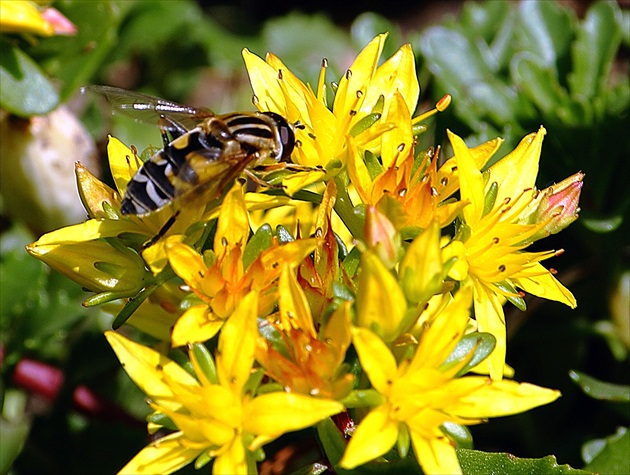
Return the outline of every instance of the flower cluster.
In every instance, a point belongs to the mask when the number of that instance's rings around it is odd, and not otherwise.
[[[261,59],[245,49],[243,54],[259,110],[278,113],[296,126],[295,169],[280,170],[278,187],[251,191],[238,179],[217,203],[178,208],[174,220],[172,206],[142,217],[120,214],[121,194],[140,164],[132,151],[112,137],[108,146],[115,191],[77,165],[78,186],[90,220],[46,235],[27,247],[30,253],[95,293],[86,304],[111,302],[121,308],[113,327],[125,322],[188,353],[190,364],[186,369],[159,351],[111,331],[105,335],[130,377],[147,393],[153,413],[149,418],[149,431],[168,430],[134,457],[120,473],[171,473],[193,461],[198,468],[212,461],[212,473],[255,473],[265,444],[288,432],[329,423],[330,417],[344,412],[352,421],[341,435],[349,442],[337,459],[320,431],[329,466],[350,470],[367,463],[382,464],[402,458],[413,457],[426,473],[460,473],[454,428],[480,423],[491,417],[516,414],[556,400],[560,392],[509,379],[510,369],[506,364],[505,302],[523,309],[525,292],[576,307],[575,298],[541,262],[562,251],[529,252],[526,247],[576,220],[582,173],[541,191],[534,187],[545,128],[526,136],[515,150],[491,166],[486,165],[502,143],[499,138],[470,149],[458,135],[448,132],[453,156],[442,161],[439,149],[417,150],[415,137],[425,129],[424,120],[448,106],[448,95],[431,111],[414,117],[419,95],[413,52],[408,44],[379,66],[385,35],[380,35],[367,45],[337,84],[327,90],[325,60],[316,88],[304,84],[273,54]]]

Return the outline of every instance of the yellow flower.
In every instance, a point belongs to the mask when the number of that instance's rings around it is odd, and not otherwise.
[[[377,65],[387,35],[383,34],[376,37],[364,48],[339,83],[331,109],[327,106],[325,81],[326,61],[323,62],[316,91],[296,78],[277,57],[268,52],[265,61],[246,50],[242,52],[259,109],[273,111],[300,125],[295,135],[300,144],[294,153],[294,161],[302,165],[328,167],[331,160],[336,159],[345,164],[349,136],[353,138],[353,142],[364,147],[381,145],[377,143],[383,133],[396,127],[388,118],[390,107],[402,100],[408,110],[413,111],[419,95],[419,87],[415,71],[415,63],[410,45],[405,45],[381,66]],[[409,147],[411,147],[411,123],[408,127]]]
[[[169,262],[172,268],[203,302],[187,309],[178,321],[173,330],[172,341],[173,346],[184,345],[188,343],[205,341],[213,337],[220,329],[224,321],[233,311],[239,301],[252,290],[267,293],[266,298],[261,303],[260,313],[264,315],[272,310],[275,300],[268,292],[280,275],[283,263],[296,266],[312,251],[316,244],[316,239],[300,239],[281,246],[275,241],[270,248],[265,250],[245,269],[243,255],[250,231],[248,215],[241,183],[236,183],[226,195],[221,206],[214,241],[214,253],[208,251],[202,256],[191,247],[174,239],[166,239],[166,246]]]
[[[36,34],[44,36],[61,35],[71,35],[76,33],[76,27],[64,16],[57,10],[50,7],[40,10],[34,2],[19,0],[0,0],[0,32],[21,33],[27,33]]]
[[[485,174],[480,171],[481,167],[461,138],[450,132],[449,137],[453,147],[458,170],[461,198],[467,205],[462,212],[462,224],[454,240],[444,251],[445,257],[457,257],[460,261],[450,270],[450,276],[457,280],[471,279],[474,289],[474,309],[479,331],[492,333],[497,341],[497,346],[489,360],[491,378],[497,379],[502,376],[506,350],[505,319],[502,306],[507,299],[523,307],[522,297],[516,289],[521,289],[537,296],[564,303],[572,308],[576,306],[575,297],[539,262],[556,255],[562,251],[526,252],[522,250],[537,238],[555,216],[548,216],[530,224],[521,222],[531,213],[530,206],[539,195],[535,188],[538,165],[545,129],[541,127],[539,131],[524,138],[515,150],[494,165]]]
[[[361,364],[381,402],[368,413],[358,426],[347,447],[340,464],[343,468],[351,469],[382,456],[394,446],[399,438],[408,440],[409,435],[417,459],[425,474],[456,474],[461,472],[454,445],[441,428],[444,423],[477,424],[488,418],[518,413],[555,400],[561,394],[557,391],[506,380],[494,381],[486,377],[474,376],[456,378],[456,373],[462,368],[462,364],[443,366],[445,362],[466,330],[471,289],[465,287],[460,290],[446,310],[436,317],[424,332],[412,358],[397,362],[395,356],[379,337],[366,328],[354,328],[353,339]]]
[[[252,370],[257,335],[257,294],[253,291],[243,298],[223,328],[219,340],[215,371],[207,370],[207,361],[201,360],[191,348],[190,357],[195,372],[193,376],[168,358],[153,350],[133,342],[114,332],[107,332],[106,337],[131,378],[147,395],[155,412],[165,416],[177,427],[176,431],[153,442],[138,453],[119,473],[156,474],[170,474],[196,459],[199,465],[214,459],[213,474],[247,474],[256,472],[254,454],[263,445],[285,433],[307,427],[344,409],[342,404],[331,400],[281,392],[256,395],[248,383]],[[160,426],[154,422],[149,426],[155,430]]]
[[[307,299],[296,278],[285,263],[278,286],[279,300],[279,313],[276,323],[270,323],[275,329],[275,333],[265,332],[268,337],[273,334],[273,338],[260,338],[256,354],[257,360],[265,370],[266,374],[288,391],[326,398],[341,399],[351,391],[354,378],[342,366],[347,349],[351,343],[350,324],[350,302],[343,303],[334,311],[320,331],[320,337],[316,335],[313,319]]]

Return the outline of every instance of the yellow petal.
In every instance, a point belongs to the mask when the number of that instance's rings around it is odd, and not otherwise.
[[[285,117],[291,122],[303,118],[309,117],[309,99],[314,99],[313,92],[295,76],[278,57],[271,53],[267,53],[266,58],[266,62],[273,68],[276,73],[276,78],[285,98],[286,110]]]
[[[401,330],[400,326],[407,309],[406,299],[396,279],[375,254],[370,251],[365,251],[361,257],[361,273],[359,279],[359,289],[357,297],[357,324],[362,327],[368,328],[380,335],[385,341],[390,342],[397,338]]]
[[[236,475],[247,475],[253,473],[252,469],[256,467],[248,467],[248,462],[244,446],[241,437],[235,437],[230,444],[221,454],[217,456],[214,462],[212,471],[213,475],[233,474]]]
[[[359,101],[363,98],[366,92],[366,85],[373,75],[378,63],[378,60],[381,54],[387,34],[380,34],[371,41],[358,55],[346,74],[342,78],[339,83],[333,107],[333,112],[335,116],[350,121],[350,110],[358,110],[357,106]],[[356,91],[362,91],[362,96],[357,94]]]
[[[180,405],[172,401],[176,398],[170,386],[164,382],[165,375],[169,380],[178,381],[180,384],[195,387],[199,386],[197,380],[181,367],[167,357],[150,348],[134,342],[113,331],[106,331],[105,335],[125,370],[133,381],[151,398],[159,404],[172,409],[177,409]]]
[[[258,100],[258,106],[260,110],[276,112],[284,116],[286,112],[287,105],[284,100],[284,95],[278,81],[278,73],[276,69],[271,66],[262,59],[248,50],[243,48],[242,54],[249,77],[250,82],[255,96]]]
[[[232,314],[224,325],[219,338],[217,362],[217,372],[221,385],[232,388],[233,394],[239,394],[243,386],[249,377],[254,360],[254,355],[258,330],[257,318],[258,306],[258,293],[250,292],[240,301]]]
[[[441,166],[438,172],[436,183],[441,183],[446,182],[446,184],[439,194],[444,200],[454,193],[459,187],[459,172],[457,166],[455,157],[451,157]],[[482,170],[488,162],[498,150],[504,141],[502,138],[496,138],[479,145],[469,150],[478,170]]]
[[[223,324],[223,320],[213,316],[209,310],[207,305],[201,304],[190,308],[184,312],[177,321],[173,329],[172,336],[172,346],[175,347],[186,345],[189,343],[204,342],[210,339],[217,334]]]
[[[395,358],[382,340],[369,330],[362,328],[353,328],[353,342],[358,354],[363,369],[366,373],[375,389],[385,396],[389,394],[391,384],[397,375],[397,367]]]
[[[123,195],[126,189],[127,184],[136,172],[142,163],[138,157],[125,145],[119,140],[113,136],[109,136],[107,151],[111,173],[119,193]]]
[[[116,237],[125,232],[138,232],[137,226],[131,222],[126,220],[100,220],[92,219],[80,224],[69,226],[55,230],[40,237],[32,246],[38,247],[50,245],[57,246],[66,244],[81,243],[107,237]]]
[[[466,223],[470,224],[478,222],[482,216],[484,205],[484,184],[482,175],[477,167],[469,150],[464,141],[458,136],[447,130],[449,139],[453,148],[457,163],[460,187],[461,201],[469,202],[469,205],[464,208],[463,212]]]
[[[0,2],[0,32],[32,33],[47,36],[52,36],[55,32],[53,26],[43,18],[41,13],[36,4],[30,1],[14,0],[4,0]]]
[[[186,439],[181,432],[176,432],[160,439],[152,443],[144,448],[129,462],[119,471],[119,475],[140,474],[153,475],[157,473],[164,474],[169,474],[174,472],[185,466],[195,459],[203,450],[198,448],[188,448],[181,442]]]
[[[143,260],[133,251],[123,247],[114,247],[104,240],[93,239],[82,242],[68,242],[67,239],[81,239],[80,233],[84,232],[84,235],[92,236],[93,226],[85,226],[93,220],[82,224],[61,229],[45,235],[36,242],[26,246],[27,252],[77,283],[92,291],[108,291],[120,293],[129,296],[137,292],[144,286],[145,272]],[[69,233],[72,228],[78,231],[76,235]]]
[[[565,287],[546,269],[539,262],[527,269],[531,269],[535,277],[522,277],[512,278],[515,284],[526,292],[530,293],[539,297],[560,302],[565,304],[572,308],[576,308],[577,304],[576,300],[572,293]]]
[[[206,266],[200,254],[186,244],[169,239],[166,245],[166,253],[170,264],[174,272],[180,277],[196,292],[204,296],[213,297],[215,293],[214,290],[209,288],[209,283],[205,282],[210,271]]]
[[[472,298],[472,289],[469,284],[460,288],[453,299],[445,306],[441,310],[423,333],[419,344],[408,371],[421,367],[432,368],[437,368],[445,361],[464,334],[468,323],[470,306]]]
[[[114,209],[118,209],[121,203],[121,199],[117,192],[116,192],[107,185],[98,179],[86,168],[78,161],[75,165],[75,172],[77,179],[77,184],[80,197],[84,207],[87,211],[90,218],[103,218],[107,217],[103,207],[103,203],[107,203]]]
[[[490,168],[490,176],[489,183],[496,182],[499,184],[496,200],[493,209],[494,211],[503,205],[503,201],[507,198],[513,198],[518,195],[524,190],[535,186],[543,140],[546,133],[545,127],[540,127],[538,132],[530,134],[523,138],[515,149]]]
[[[243,194],[243,185],[237,180],[223,199],[214,240],[214,250],[217,255],[221,255],[224,249],[232,248],[238,245],[244,246],[247,241],[250,229],[248,215]]]
[[[431,297],[439,291],[442,285],[442,258],[440,246],[440,228],[435,220],[430,227],[426,229],[409,245],[401,262],[399,268],[400,283],[408,299],[412,302],[428,301]]]
[[[347,170],[351,181],[359,195],[363,203],[370,203],[373,184],[371,176],[363,159],[364,150],[358,148],[355,144],[355,140],[349,135],[347,139],[348,146],[347,151]]]
[[[388,414],[390,410],[388,406],[379,406],[371,411],[361,422],[357,428],[350,441],[340,462],[340,466],[347,469],[351,469],[375,459],[383,455],[394,446],[399,433],[398,422],[390,419]]]
[[[416,72],[415,59],[411,45],[407,43],[400,48],[397,52],[380,66],[377,69],[371,81],[368,90],[367,96],[364,100],[362,111],[366,113],[370,112],[379,95],[384,94],[386,99],[386,105],[391,96],[399,93],[403,99],[407,110],[411,112],[415,110],[419,95],[420,89]]]
[[[467,377],[449,381],[448,390],[458,394],[462,389],[475,384],[477,380],[487,382],[473,391],[468,395],[458,399],[457,402],[445,408],[446,412],[462,417],[482,419],[493,417],[497,417],[521,413],[536,407],[553,402],[561,395],[559,391],[541,387],[532,384],[515,382],[511,380],[491,381],[482,377]]]
[[[278,302],[280,313],[281,324],[284,330],[288,332],[292,328],[300,329],[308,333],[314,338],[316,338],[316,332],[314,326],[309,304],[305,294],[299,284],[293,271],[291,271],[289,265],[285,263],[283,266],[282,271],[278,285],[279,298]]]
[[[289,196],[293,196],[296,192],[314,183],[321,181],[325,178],[326,174],[325,170],[311,170],[313,171],[295,172],[283,178],[282,183],[283,189]]]
[[[464,281],[468,275],[469,265],[466,256],[466,249],[464,243],[458,240],[452,240],[447,246],[442,249],[442,258],[443,262],[446,262],[453,258],[457,258],[457,259],[448,272],[448,276],[457,281]]]
[[[414,451],[424,473],[434,475],[460,475],[462,471],[454,448],[450,441],[444,436],[432,438],[427,438],[420,434],[413,431],[410,431]]]
[[[346,408],[338,401],[308,396],[296,393],[274,392],[261,395],[248,402],[244,408],[244,418],[243,427],[246,433],[267,436],[266,440],[277,437],[287,432],[298,430],[311,426],[328,417],[341,412]],[[255,441],[249,446],[250,450],[254,450],[260,445]]]
[[[397,124],[394,128],[382,136],[382,147],[381,151],[383,166],[386,169],[400,162],[400,157],[406,157],[409,153],[413,146],[414,138],[412,134],[411,121],[411,116],[412,110],[409,109],[402,94],[396,91],[393,95],[389,102],[389,106],[385,116],[382,120],[387,123]]]
[[[475,317],[478,324],[478,330],[482,332],[488,332],[494,336],[496,340],[496,346],[492,353],[488,358],[488,362],[491,378],[494,380],[500,380],[503,375],[503,368],[505,363],[506,347],[506,335],[505,318],[501,302],[495,292],[488,288],[480,282],[476,280],[474,282],[474,303]]]

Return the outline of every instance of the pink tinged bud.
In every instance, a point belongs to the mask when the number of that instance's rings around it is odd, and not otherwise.
[[[76,26],[60,12],[56,9],[48,6],[41,14],[42,19],[52,26],[55,35],[74,35],[78,32]]]
[[[580,210],[578,205],[583,182],[584,173],[578,172],[559,183],[551,186],[541,191],[534,201],[530,204],[529,213],[520,221],[532,224],[541,224],[541,230],[532,237],[532,241],[560,232],[578,218],[578,214]]]
[[[557,184],[542,191],[547,195],[542,199],[546,201],[546,208],[543,212],[541,218],[544,219],[551,216],[552,220],[546,228],[551,234],[555,234],[565,228],[570,224],[577,219],[580,210],[578,206],[582,187],[584,174],[579,172]]]
[[[375,252],[387,268],[391,268],[396,264],[399,252],[401,248],[400,237],[391,221],[382,213],[373,206],[369,206],[366,210],[365,231],[365,238],[368,248]]]

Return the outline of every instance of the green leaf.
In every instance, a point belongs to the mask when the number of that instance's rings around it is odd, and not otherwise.
[[[567,92],[558,82],[557,72],[553,66],[544,63],[542,59],[530,53],[517,53],[510,64],[511,72],[511,76],[517,85],[521,88],[531,101],[535,103],[542,112],[549,115],[553,114],[554,110],[559,104],[568,102],[568,96]]]
[[[62,81],[62,87],[60,92],[61,100],[65,100],[82,86],[90,82],[91,78],[102,65],[109,52],[116,46],[118,38],[117,33],[119,24],[123,18],[128,6],[127,2],[114,2],[110,0],[91,1],[87,2],[76,0],[67,0],[54,5],[63,13],[77,26],[77,34],[73,36],[61,36],[49,38],[34,49],[33,53],[39,55],[42,59],[42,65],[49,74]]]
[[[614,59],[620,44],[622,35],[621,28],[621,11],[615,2],[597,2],[589,9],[583,22],[578,29],[577,38],[572,47],[572,55],[574,67],[573,72],[568,78],[569,86],[572,94],[586,98],[591,98],[605,91],[608,77],[612,68]]]
[[[520,2],[519,7],[519,40],[522,49],[542,59],[544,65],[555,69],[559,59],[566,55],[570,44],[573,38],[572,32],[575,21],[574,15],[570,9],[563,7],[555,2]]]
[[[584,226],[588,229],[594,232],[599,233],[610,233],[616,231],[623,223],[624,219],[623,215],[615,215],[615,216],[598,219],[594,218],[583,217],[580,222]]]
[[[315,84],[320,70],[322,59],[326,57],[331,58],[329,65],[329,77],[341,77],[341,69],[331,60],[345,57],[349,49],[349,38],[342,30],[338,28],[323,14],[307,15],[295,12],[266,22],[262,33],[263,43],[266,50],[271,51],[280,58],[290,67],[292,72],[306,82]]]
[[[467,2],[463,5],[461,16],[458,23],[465,32],[474,33],[475,36],[481,36],[489,43],[495,36],[496,30],[496,26],[500,24],[510,17],[513,9],[509,2],[487,2],[481,3]]]
[[[328,471],[328,467],[326,465],[319,463],[314,463],[304,467],[294,472],[290,475],[319,475],[324,473]]]
[[[591,471],[603,474],[618,475],[624,475],[630,473],[630,457],[627,456],[630,452],[630,431],[626,428],[618,428],[617,433],[609,437],[592,441],[587,444],[596,444],[596,447],[590,447],[596,453],[591,453],[594,457],[584,468]]]
[[[414,457],[409,456],[404,459],[400,459],[395,452],[390,452],[379,459],[379,462],[371,462],[363,465],[353,470],[346,470],[338,466],[346,447],[346,442],[342,434],[330,418],[317,424],[317,433],[327,458],[332,465],[335,472],[339,475],[361,474],[370,475],[394,475],[402,473],[412,475],[420,475],[422,472],[417,462]]]
[[[400,37],[400,33],[397,25],[381,15],[371,12],[365,12],[356,17],[351,26],[351,35],[354,43],[359,49],[366,45],[375,37],[379,34],[387,32],[389,33],[388,41],[384,44],[383,57],[389,57],[394,54],[396,50],[402,42]]]
[[[474,450],[464,449],[456,449],[458,458],[464,475],[470,475],[487,474],[491,473],[499,475],[530,475],[534,474],[555,475],[590,475],[591,472],[575,469],[567,465],[559,465],[555,457],[551,455],[537,459],[531,459],[519,458],[507,453],[491,453]]]
[[[614,401],[630,402],[630,386],[626,385],[620,385],[604,382],[580,372],[572,369],[569,373],[570,378],[581,387],[584,393],[595,399]]]
[[[0,419],[0,439],[2,442],[0,445],[0,473],[4,474],[8,473],[14,460],[20,453],[27,439],[31,424],[30,420],[26,413],[27,394],[19,390],[12,389],[7,391],[3,394],[4,398],[2,412]]]
[[[34,115],[45,114],[54,108],[59,103],[59,98],[55,89],[36,63],[25,52],[5,41],[0,40],[0,85],[0,104],[3,108],[16,115],[23,117]]]

